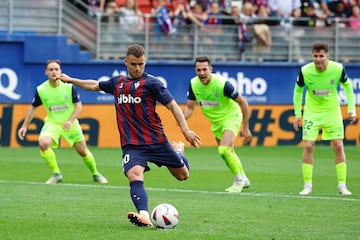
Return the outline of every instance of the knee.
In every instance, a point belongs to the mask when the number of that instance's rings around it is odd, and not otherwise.
[[[77,153],[81,156],[84,157],[88,155],[88,153],[90,153],[87,147],[85,142],[77,142],[79,143],[75,143],[74,148],[75,148]]]
[[[313,142],[306,142],[304,145],[304,151],[307,152],[313,152],[315,145],[315,143]]]
[[[144,181],[144,172],[145,168],[141,166],[135,166],[126,172],[126,175],[129,181],[129,182],[138,181]]]
[[[188,179],[189,177],[189,172],[187,171],[183,173],[177,176],[176,175],[176,179],[180,181],[184,181]]]
[[[343,142],[341,141],[332,141],[332,142],[331,144],[335,152],[339,152],[343,151]]]
[[[43,152],[50,148],[50,143],[49,143],[45,141],[39,141],[39,147],[42,152]]]
[[[226,158],[225,157],[230,155],[231,153],[231,147],[225,146],[218,146],[218,153],[222,158]]]

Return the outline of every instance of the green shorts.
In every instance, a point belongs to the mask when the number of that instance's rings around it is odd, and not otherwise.
[[[53,140],[52,148],[58,148],[60,137],[62,137],[68,142],[70,146],[72,146],[77,142],[79,142],[85,139],[80,125],[78,120],[75,120],[72,125],[72,127],[68,130],[64,130],[62,126],[62,124],[52,123],[54,122],[45,121],[40,133],[39,138],[39,139],[44,136],[48,136],[52,138]]]
[[[344,139],[344,129],[342,116],[340,108],[335,108],[328,112],[320,113],[316,113],[308,112],[304,111],[303,122],[302,135],[302,139],[305,140],[316,141],[320,130],[322,130],[321,140],[325,140]]]
[[[220,123],[215,124],[215,123],[212,124],[211,129],[216,139],[221,139],[225,130],[230,130],[234,133],[235,137],[240,131],[241,124],[242,122],[242,118],[241,114],[239,115],[227,118],[226,119],[226,120]]]

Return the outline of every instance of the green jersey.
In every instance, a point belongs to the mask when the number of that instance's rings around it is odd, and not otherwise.
[[[37,87],[37,94],[34,99],[33,104],[34,106],[38,106],[42,103],[44,106],[47,113],[47,118],[46,116],[45,121],[52,121],[50,122],[61,124],[69,119],[73,112],[75,107],[73,102],[78,102],[79,98],[77,92],[73,89],[73,85],[61,82],[59,84],[56,88],[50,85],[49,81],[46,81]],[[39,99],[36,98],[38,94]],[[73,100],[73,95],[75,97]]]
[[[344,88],[348,106],[348,111],[350,112],[355,111],[355,100],[352,85],[347,76],[342,64],[329,60],[328,65],[325,71],[321,72],[317,70],[314,63],[309,63],[302,66],[295,85],[293,98],[295,113],[295,117],[301,117],[302,97],[304,87],[306,87],[305,106],[306,111],[316,113],[327,112],[335,108],[340,108],[338,92],[339,83]]]
[[[238,96],[238,93],[230,82],[227,81],[219,75],[213,74],[210,82],[206,85],[202,84],[200,80],[197,76],[191,79],[190,83],[189,94],[188,99],[192,100],[196,100],[206,118],[213,124],[218,124],[224,122],[225,120],[234,116],[240,116],[242,115],[240,107],[238,103],[233,100]]]

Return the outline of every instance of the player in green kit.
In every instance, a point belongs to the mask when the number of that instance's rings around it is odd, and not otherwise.
[[[242,124],[241,134],[244,139],[244,143],[250,142],[252,135],[249,128],[249,111],[248,104],[245,98],[239,94],[232,84],[224,79],[220,76],[212,73],[213,69],[209,57],[198,57],[195,61],[195,71],[197,76],[193,77],[190,81],[190,85],[188,91],[188,99],[184,110],[183,111],[185,118],[188,119],[192,114],[197,103],[200,107],[204,115],[211,123],[211,129],[218,145],[218,152],[234,176],[233,184],[224,191],[230,192],[241,192],[243,188],[250,187],[250,182],[246,175],[241,162],[234,150],[234,144],[236,136],[238,135]]]
[[[338,90],[339,85],[343,86],[347,101],[347,108],[350,121],[353,124],[356,120],[356,116],[354,95],[352,85],[348,78],[344,68],[342,64],[329,60],[328,49],[327,43],[319,42],[313,43],[312,52],[313,62],[307,64],[301,67],[294,89],[293,95],[294,109],[295,113],[294,128],[297,132],[302,126],[302,137],[304,141],[304,146],[302,158],[302,170],[304,183],[304,187],[299,195],[309,195],[312,191],[313,161],[313,155],[315,144],[320,130],[322,130],[322,140],[330,140],[330,144],[334,151],[339,194],[348,195],[353,194],[346,188],[346,174],[347,176],[346,158],[343,145],[344,131],[342,115],[339,101]],[[302,112],[302,99],[304,88],[306,88],[306,94],[303,115]]]
[[[54,78],[61,74],[60,60],[49,60],[47,63],[45,73],[49,79],[38,86],[32,103],[29,109],[22,125],[18,131],[18,135],[20,139],[24,139],[28,126],[33,118],[37,109],[40,105],[44,105],[47,115],[40,133],[39,140],[40,154],[53,173],[51,177],[45,182],[48,184],[53,184],[61,182],[63,178],[57,162],[55,154],[52,148],[58,148],[60,137],[63,137],[70,145],[74,147],[76,151],[81,157],[91,173],[94,181],[100,183],[108,183],[107,179],[98,172],[94,157],[88,148],[81,128],[77,116],[81,113],[82,105],[78,93],[72,84],[66,84],[61,81]]]

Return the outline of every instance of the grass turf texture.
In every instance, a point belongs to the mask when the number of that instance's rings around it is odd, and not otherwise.
[[[160,230],[140,228],[130,224],[126,217],[127,211],[135,211],[130,199],[128,184],[121,167],[121,150],[115,149],[90,148],[97,159],[98,170],[109,179],[109,185],[100,185],[92,182],[91,175],[73,149],[56,149],[58,160],[65,181],[57,185],[45,185],[44,183],[51,174],[39,155],[39,148],[0,148],[0,240],[32,239],[151,239],[207,239],[360,239],[359,217],[360,213],[360,170],[359,147],[345,147],[348,161],[348,186],[353,196],[342,196],[338,194],[333,155],[329,146],[317,146],[315,151],[314,186],[312,195],[303,197],[297,195],[302,188],[301,161],[302,147],[242,147],[236,149],[251,181],[251,187],[240,194],[228,194],[223,190],[232,184],[232,176],[218,155],[216,148],[186,149],[186,153],[191,163],[191,175],[188,181],[178,183],[165,168],[161,168],[151,165],[151,172],[145,174],[145,185],[148,191],[150,212],[157,204],[167,202],[172,204],[179,210],[180,220],[175,230]]]

